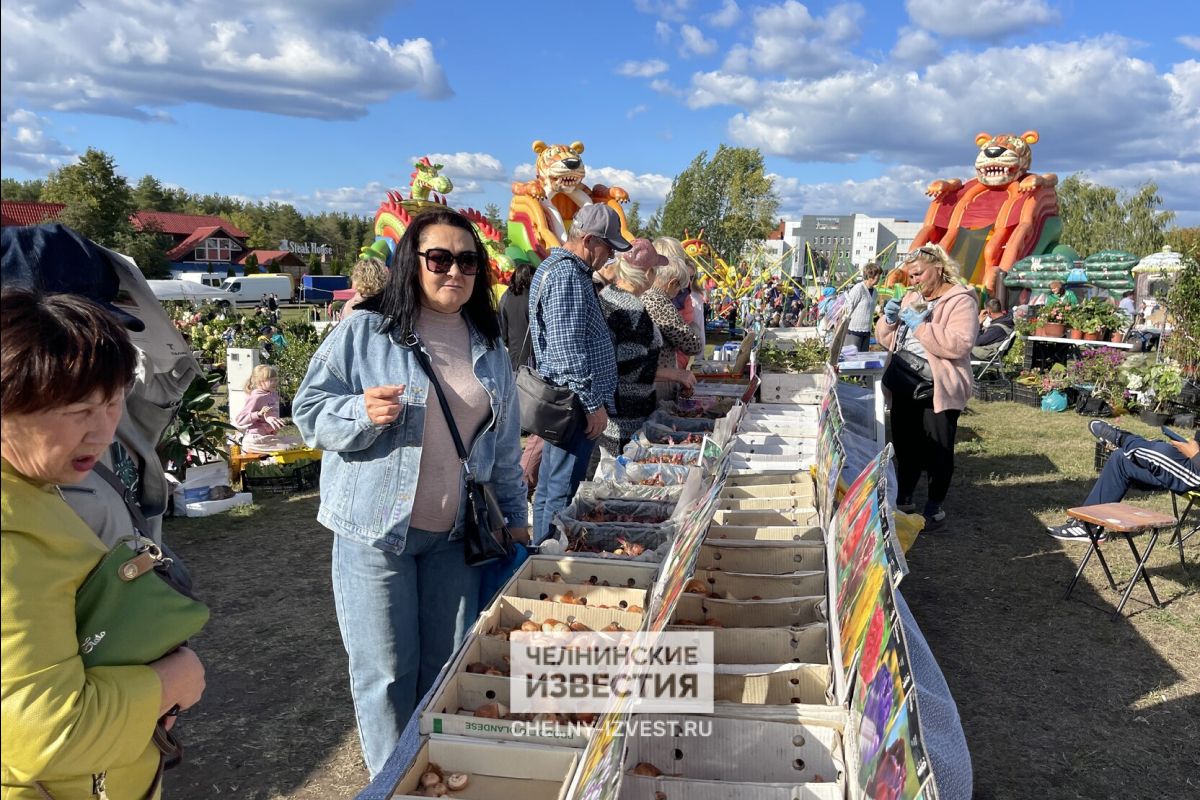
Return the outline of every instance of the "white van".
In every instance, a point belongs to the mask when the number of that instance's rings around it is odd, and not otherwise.
[[[226,272],[184,272],[179,277],[180,280],[196,283],[215,288],[220,288],[226,279]]]
[[[292,276],[281,273],[276,274],[256,274],[225,279],[220,288],[237,296],[235,303],[239,305],[247,305],[258,304],[264,295],[276,294],[281,303],[291,301],[293,296]]]

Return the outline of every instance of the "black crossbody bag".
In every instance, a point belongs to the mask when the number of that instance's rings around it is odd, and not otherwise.
[[[578,429],[583,417],[582,407],[575,393],[567,387],[557,385],[546,379],[532,366],[525,364],[518,368],[516,378],[521,425],[523,431],[540,437],[551,444],[560,445],[570,440]],[[529,342],[546,280],[543,276],[538,288],[524,342]],[[529,359],[533,360],[533,351],[531,347]]]
[[[464,522],[464,553],[466,563],[471,566],[480,566],[511,557],[514,551],[513,541],[492,483],[476,481],[469,465],[469,455],[463,443],[445,396],[427,355],[414,334],[409,343],[422,369],[428,377],[437,397],[464,471],[467,507]]]
[[[902,348],[901,338],[899,332],[894,343],[896,348],[891,353],[891,357],[880,382],[895,396],[906,397],[916,401],[923,401],[932,398],[934,391],[934,383],[932,370],[927,359]],[[905,326],[904,339],[913,332]]]

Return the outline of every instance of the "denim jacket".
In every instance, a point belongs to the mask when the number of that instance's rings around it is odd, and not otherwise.
[[[426,404],[439,402],[412,349],[400,340],[398,331],[387,336],[379,331],[383,318],[376,313],[356,313],[341,321],[320,345],[293,402],[293,419],[308,446],[323,450],[319,522],[336,533],[363,544],[398,553],[402,551],[409,527],[413,497],[418,487]],[[502,345],[492,346],[469,322],[473,371],[491,398],[491,419],[468,448],[470,469],[477,481],[492,482],[510,527],[527,527],[526,490],[520,465],[520,418],[515,383],[508,356]],[[366,415],[364,389],[384,385],[404,385],[400,415],[391,424],[375,425]],[[459,537],[465,510],[464,493],[452,537]]]

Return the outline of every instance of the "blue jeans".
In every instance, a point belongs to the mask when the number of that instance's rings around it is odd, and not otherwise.
[[[394,554],[335,535],[333,544],[332,575],[336,612],[342,639],[349,658],[350,684],[364,758],[371,777],[380,771],[396,745],[419,700],[428,691],[478,615],[480,569],[465,565],[462,539],[450,540],[448,535],[410,528],[402,554]]]
[[[573,437],[561,445],[554,445],[545,441],[533,509],[533,523],[532,540],[534,544],[539,544],[549,536],[552,521],[555,514],[567,506],[574,495],[586,473],[595,442],[586,437],[586,426],[581,423]]]

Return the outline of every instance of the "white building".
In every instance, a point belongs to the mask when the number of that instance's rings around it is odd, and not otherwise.
[[[844,273],[849,267],[860,268],[886,251],[892,265],[897,264],[897,257],[907,253],[924,223],[888,218],[879,218],[861,214],[845,215],[806,215],[800,218],[781,220],[780,225],[768,240],[761,242],[779,256],[785,251],[791,251],[781,265],[785,272],[797,277],[810,271],[803,258],[806,245],[810,248],[815,259]]]
[[[891,218],[877,218],[855,213],[852,253],[852,261],[855,266],[860,267],[873,260],[886,250],[891,257],[890,263],[897,264],[898,256],[902,256],[910,251],[912,245],[924,222],[913,222]]]

